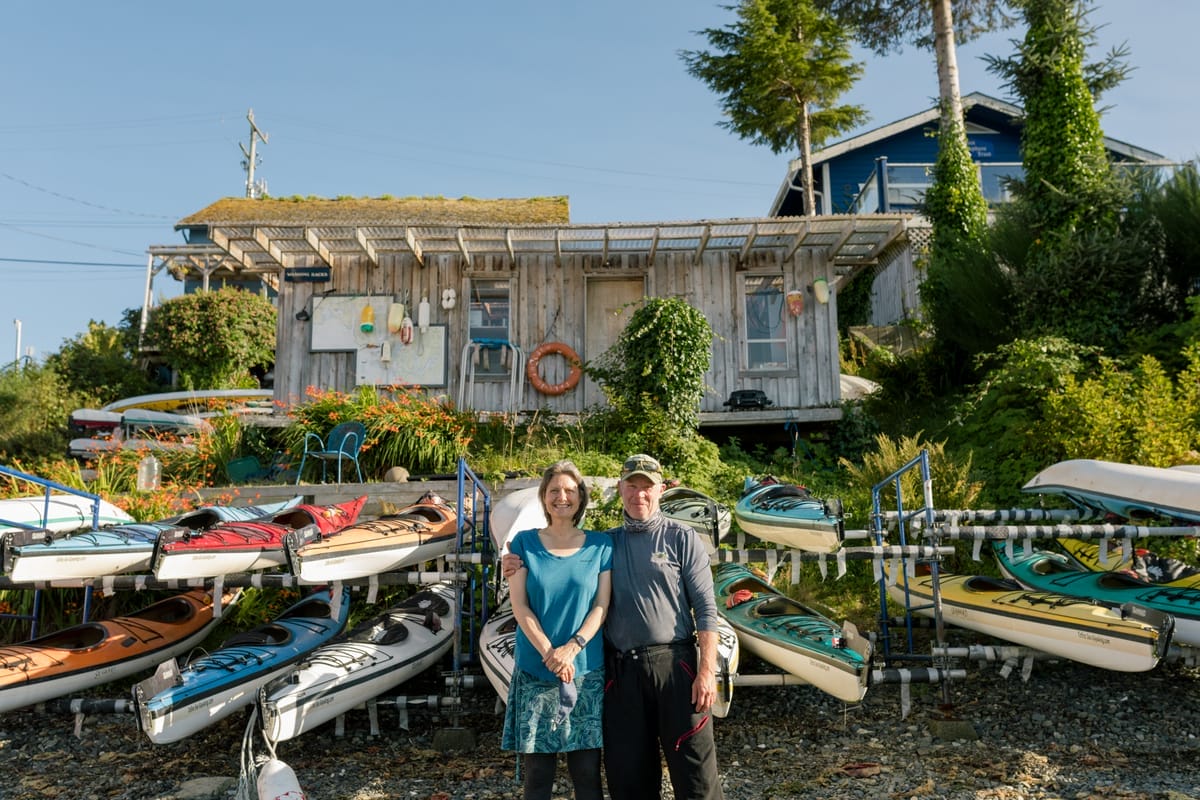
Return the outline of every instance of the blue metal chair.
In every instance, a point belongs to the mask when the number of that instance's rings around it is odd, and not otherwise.
[[[307,433],[304,440],[304,450],[300,466],[297,472],[296,483],[299,484],[307,457],[312,457],[320,461],[322,469],[322,483],[326,482],[327,466],[330,461],[337,461],[337,483],[342,484],[342,462],[347,459],[354,464],[358,477],[358,482],[363,483],[362,475],[358,455],[365,437],[365,426],[360,422],[344,422],[334,427],[324,439],[314,433]]]

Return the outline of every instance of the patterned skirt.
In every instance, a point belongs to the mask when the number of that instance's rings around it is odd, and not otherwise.
[[[502,739],[502,749],[524,753],[554,753],[586,749],[601,748],[604,670],[596,670],[575,678],[574,706],[565,701],[559,680],[543,680],[516,667],[509,689]]]

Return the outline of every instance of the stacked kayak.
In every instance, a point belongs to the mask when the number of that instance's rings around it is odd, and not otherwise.
[[[356,521],[366,500],[365,495],[354,500],[328,505],[301,504],[260,519],[226,522],[204,530],[174,529],[160,533],[154,547],[152,566],[156,579],[183,579],[211,577],[283,566],[286,562],[285,539],[290,532],[312,529],[330,536]]]
[[[1032,589],[1089,599],[1111,608],[1119,608],[1128,603],[1169,614],[1174,620],[1173,639],[1176,643],[1195,647],[1200,645],[1200,590],[1196,589],[1152,584],[1125,573],[1113,571],[1097,572],[1085,569],[1066,555],[1033,548],[1028,554],[1018,547],[1010,551],[1002,542],[994,542],[993,550],[1002,571],[1006,576]]]
[[[1023,491],[1063,496],[1085,510],[1115,515],[1124,519],[1142,520],[1160,517],[1195,522],[1200,521],[1200,472],[1187,469],[1150,467],[1097,460],[1079,459],[1060,462],[1041,471],[1023,486]]]
[[[482,626],[479,637],[480,663],[485,675],[503,702],[507,702],[509,687],[515,666],[515,655],[517,624],[510,604],[506,599]],[[728,713],[732,697],[733,678],[739,668],[740,654],[740,644],[737,631],[722,617],[718,622],[717,673],[717,697],[712,709],[713,716],[725,717]]]
[[[333,536],[318,528],[299,530],[286,537],[286,555],[292,573],[305,583],[320,583],[373,575],[415,565],[453,551],[457,542],[457,512],[434,494],[426,493],[418,502],[403,508],[396,513],[341,528]]]
[[[864,697],[871,670],[872,647],[850,622],[840,626],[817,611],[783,594],[742,564],[722,563],[717,566],[714,583],[720,613],[736,631],[742,647],[832,696],[847,702],[858,702]]]
[[[253,703],[261,687],[288,670],[310,652],[330,641],[344,629],[349,613],[350,591],[345,587],[335,603],[329,589],[322,589],[302,599],[273,621],[233,636],[210,654],[196,659],[179,669],[173,660],[160,666],[156,675],[137,684],[133,691],[139,727],[153,743],[162,744],[183,739]]]
[[[761,480],[746,478],[742,496],[735,505],[733,514],[744,532],[761,540],[789,548],[815,552],[832,552],[840,546],[844,533],[840,501],[827,502],[813,496],[805,487],[779,483],[770,478]]]
[[[182,536],[209,529],[225,522],[254,520],[282,512],[299,504],[301,496],[271,504],[243,506],[207,506],[157,522],[119,524],[108,528],[84,530],[76,533],[51,535],[44,531],[14,531],[0,537],[0,561],[6,574],[14,581],[35,581],[85,579],[146,570],[150,567],[156,542],[165,531]]]
[[[1171,639],[1171,616],[1136,607],[1116,611],[1094,601],[1049,592],[1029,590],[1014,581],[977,575],[972,576],[941,573],[938,582],[943,618],[948,623],[1062,658],[1113,671],[1138,672],[1153,669],[1167,652]],[[924,616],[933,617],[933,580],[931,575],[902,576],[888,587],[888,594],[895,601]]]
[[[1108,571],[1129,572],[1149,583],[1182,588],[1200,589],[1200,567],[1141,548],[1132,549],[1129,558],[1124,557],[1119,546],[1108,545],[1105,559],[1101,559],[1100,545],[1086,540],[1063,538],[1056,540],[1056,544],[1082,566],[1089,570],[1099,572]]]
[[[44,494],[35,496],[0,499],[0,533],[38,528],[54,532],[64,532],[133,522],[133,518],[120,508],[102,499],[68,493],[51,493],[48,497]]]
[[[153,669],[164,660],[183,654],[203,641],[217,621],[212,593],[205,590],[192,590],[154,603],[129,615],[83,623],[18,644],[0,646],[0,712],[65,696]],[[222,608],[236,601],[237,592],[228,592],[221,599]]]
[[[547,519],[539,497],[539,486],[536,485],[507,493],[492,504],[489,520],[490,533],[496,554],[503,553],[508,544],[516,534],[524,530],[545,528],[547,524]]]
[[[441,582],[422,589],[392,609],[359,625],[355,629],[316,649],[292,669],[262,688],[259,702],[264,734],[271,742],[291,739],[395,687],[433,666],[450,650],[455,626],[456,590],[451,582]]]
[[[712,498],[697,490],[682,486],[677,486],[665,490],[660,498],[660,509],[665,516],[693,528],[700,536],[711,556],[718,548],[721,542],[731,530],[731,512],[728,506],[716,503]]]

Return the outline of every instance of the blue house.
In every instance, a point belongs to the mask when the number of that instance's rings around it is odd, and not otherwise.
[[[931,168],[936,160],[939,111],[937,106],[842,141],[813,153],[814,188],[817,200],[816,214],[917,212],[930,179]],[[963,96],[967,137],[973,159],[978,163],[984,196],[992,205],[1008,200],[1004,179],[1023,176],[1020,141],[1023,111],[1017,106],[980,93]],[[771,207],[770,216],[804,216],[803,195],[799,187],[800,163],[794,159]],[[1168,163],[1162,155],[1107,137],[1104,141],[1112,161],[1159,167]]]
[[[938,107],[934,107],[847,139],[812,153],[816,215],[847,215],[910,214],[904,234],[869,267],[873,272],[870,326],[889,326],[919,314],[919,287],[924,275],[918,257],[927,247],[930,227],[919,213],[937,155]],[[980,93],[972,93],[963,97],[967,138],[972,157],[978,165],[984,196],[992,206],[1009,200],[1005,179],[1023,177],[1020,144],[1023,111],[1017,106]],[[800,161],[793,160],[768,214],[775,217],[806,217],[800,183]],[[1140,167],[1166,167],[1171,165],[1162,155],[1107,137],[1104,143],[1112,161]],[[858,272],[842,274],[830,288],[835,292]]]

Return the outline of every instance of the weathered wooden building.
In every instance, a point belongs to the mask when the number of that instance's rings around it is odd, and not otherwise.
[[[284,405],[303,400],[308,387],[348,391],[360,386],[416,385],[480,412],[580,412],[605,401],[600,388],[584,376],[574,385],[569,355],[594,360],[617,339],[633,306],[647,297],[679,297],[704,313],[715,333],[701,414],[702,424],[832,420],[841,417],[836,316],[839,285],[905,237],[907,214],[571,225],[566,197],[521,200],[363,199],[327,200],[224,199],[178,222],[186,244],[151,247],[145,297],[150,304],[154,279],[166,272],[192,289],[235,284],[270,293],[279,307],[274,395]],[[761,390],[772,403],[765,408],[731,408],[726,402],[736,390]]]

